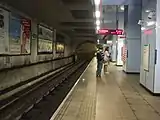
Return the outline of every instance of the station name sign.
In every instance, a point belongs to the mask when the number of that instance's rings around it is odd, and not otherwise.
[[[123,33],[124,33],[122,29],[100,29],[99,31],[98,29],[98,34],[101,35],[123,35]]]

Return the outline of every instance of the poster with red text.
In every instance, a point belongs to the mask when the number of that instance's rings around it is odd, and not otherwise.
[[[30,52],[30,46],[31,32],[31,20],[24,18],[21,20],[21,53],[24,54],[29,54]]]

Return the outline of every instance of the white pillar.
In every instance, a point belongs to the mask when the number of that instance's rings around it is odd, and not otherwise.
[[[124,42],[124,38],[120,38],[118,35],[117,42],[117,63],[116,63],[119,67],[119,65],[122,66],[123,64],[122,57],[121,59],[122,53],[122,48],[124,43],[122,42]],[[122,13],[118,13],[118,28],[124,30],[124,12],[120,12]]]
[[[117,49],[117,44],[116,46],[117,42],[116,44],[117,40],[117,36],[113,36],[112,49],[112,61],[115,62],[116,62]]]
[[[156,34],[156,46],[157,54],[155,60],[156,58],[155,73],[154,88],[154,93],[160,93],[160,0],[157,0],[157,4],[156,9],[157,19],[156,17],[157,21]]]

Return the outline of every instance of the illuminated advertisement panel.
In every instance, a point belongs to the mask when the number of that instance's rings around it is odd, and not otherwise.
[[[47,28],[40,25],[38,27],[38,53],[53,53],[53,31]]]
[[[64,53],[64,47],[65,47],[63,43],[57,42],[56,45],[56,53]]]
[[[119,29],[100,29],[99,31],[98,29],[98,34],[103,35],[123,35],[123,30]]]

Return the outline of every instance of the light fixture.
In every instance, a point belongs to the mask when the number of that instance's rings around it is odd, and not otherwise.
[[[156,22],[154,21],[149,21],[148,23],[147,21],[147,26],[151,26],[156,24]]]
[[[141,27],[142,32],[144,29],[145,31],[145,27]]]
[[[99,18],[100,16],[100,11],[96,11],[95,14],[96,18]]]
[[[100,20],[96,20],[96,25],[99,26],[100,24]]]
[[[97,26],[97,32],[100,28],[100,26]]]
[[[124,10],[124,6],[121,6],[120,8],[123,12]]]
[[[96,5],[100,5],[100,0],[94,0],[95,4]]]
[[[99,40],[97,40],[97,43],[99,43]]]
[[[149,10],[144,11],[148,13],[151,11]]]

